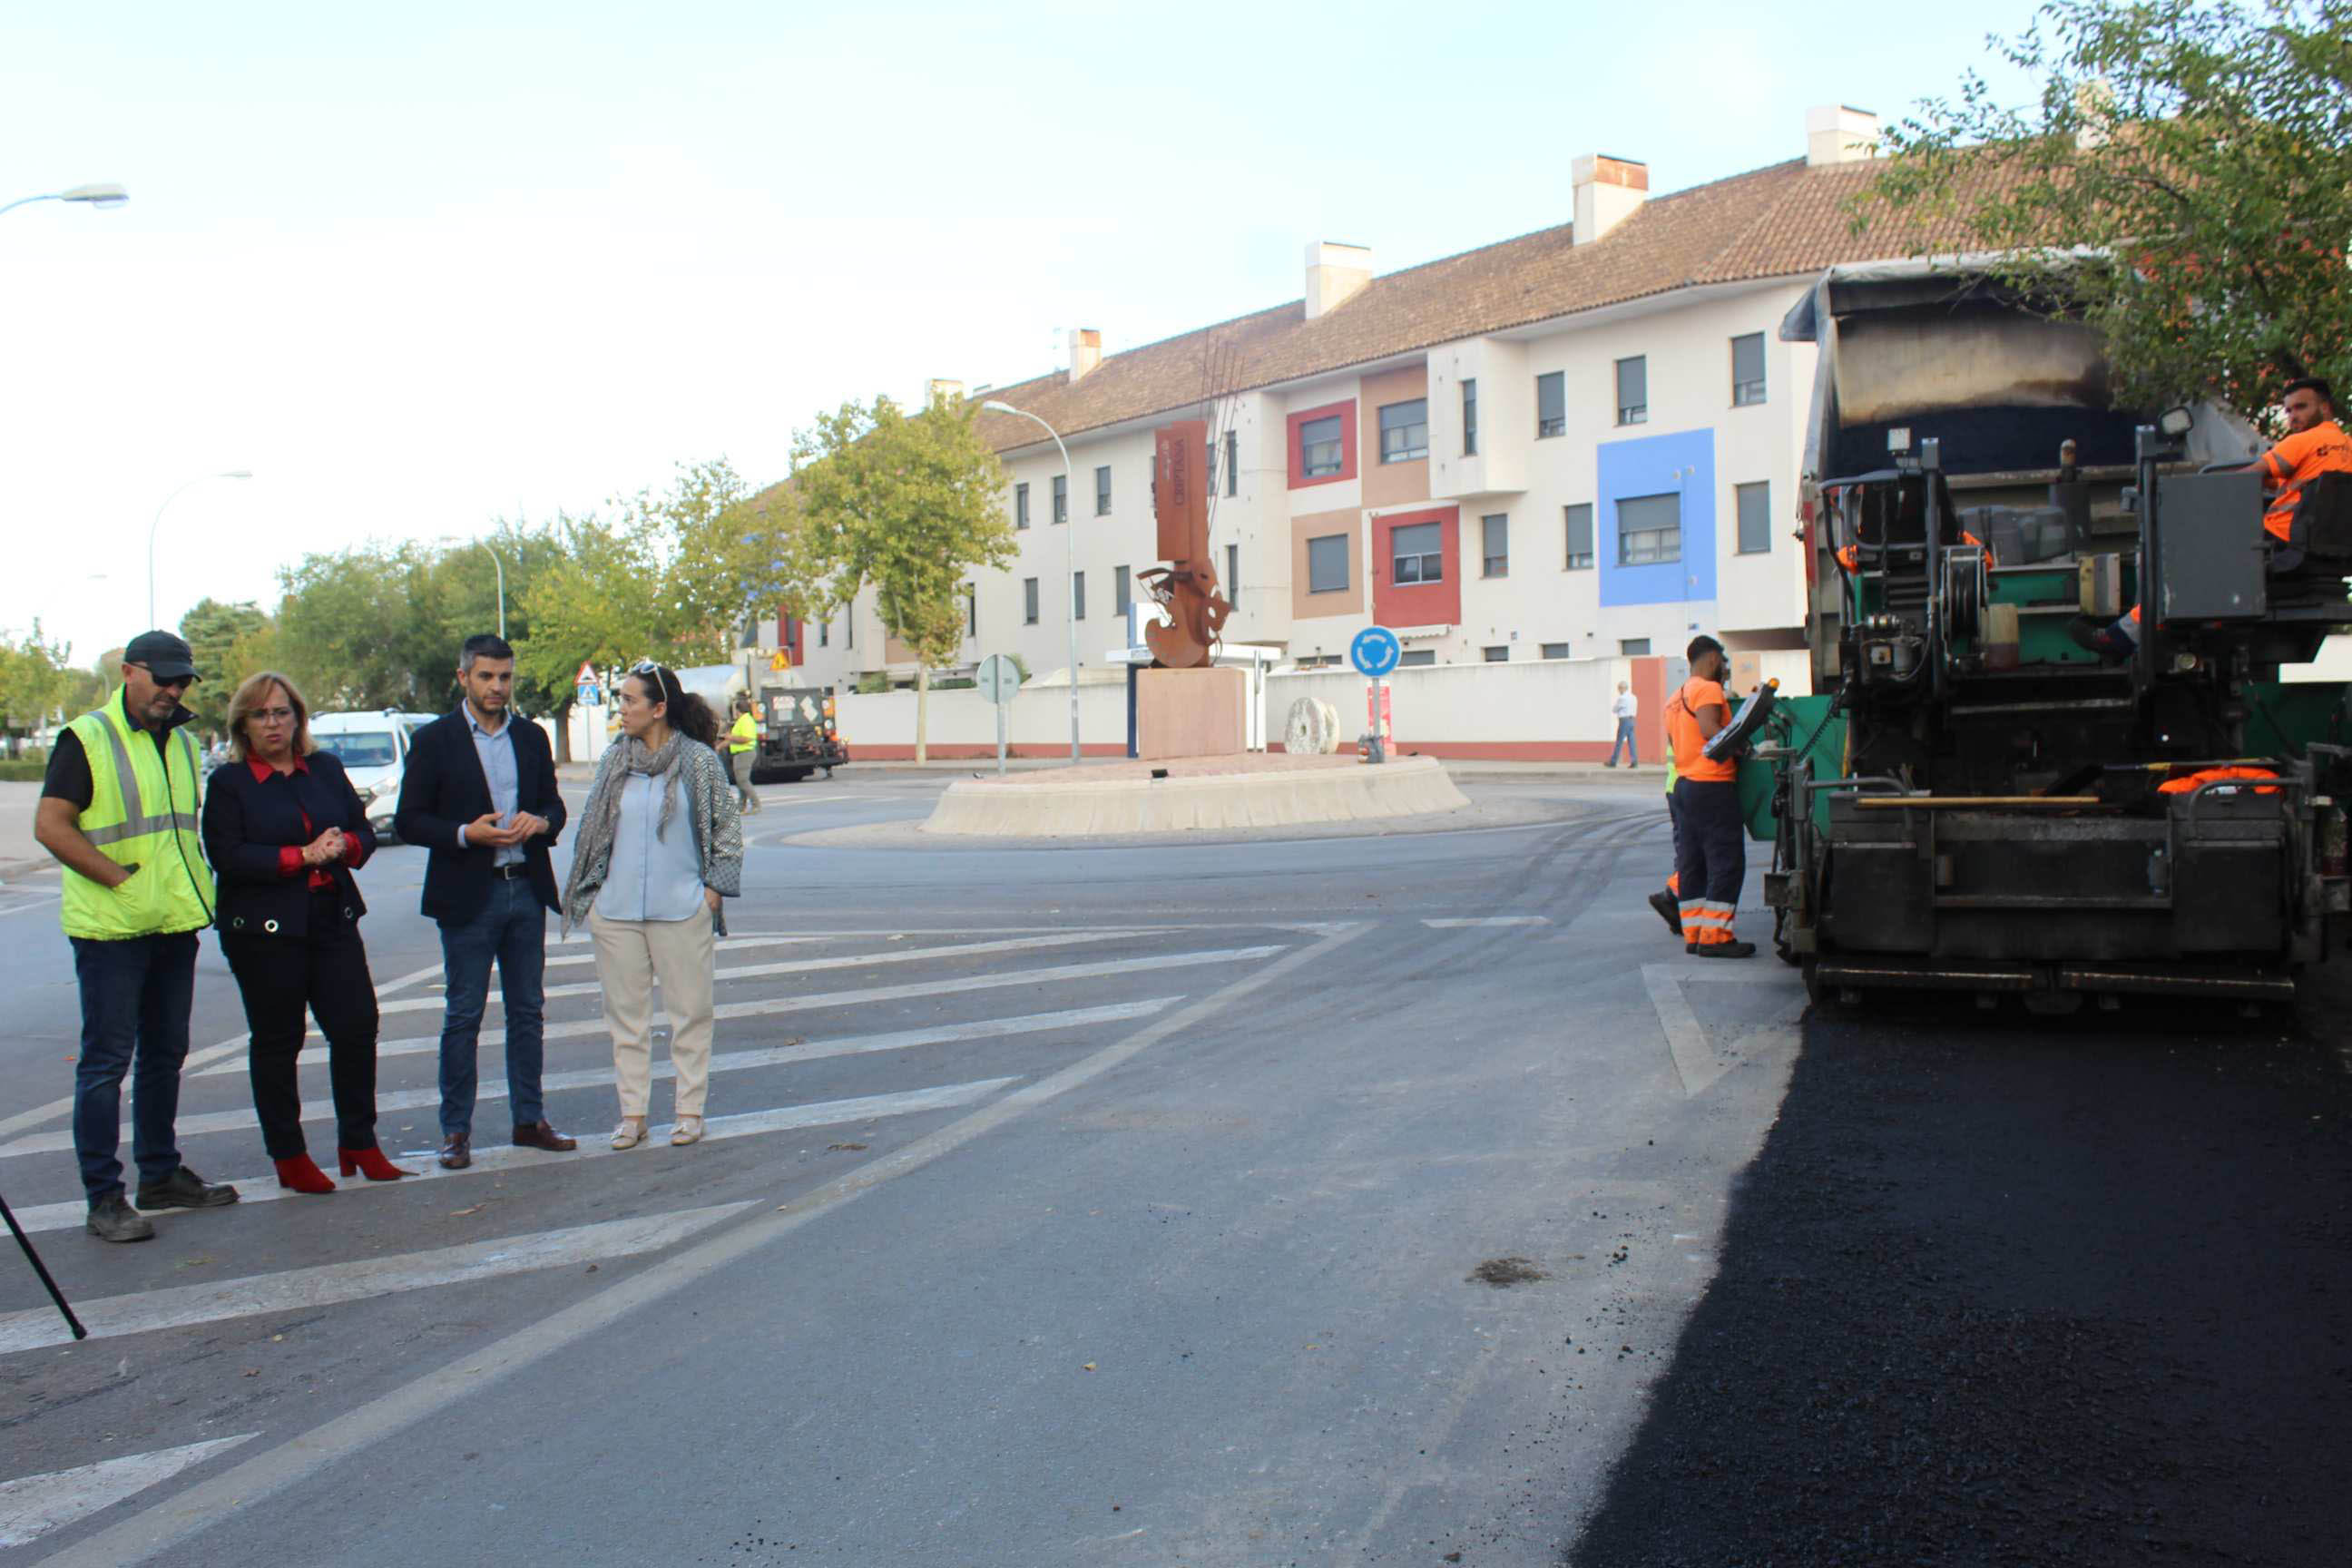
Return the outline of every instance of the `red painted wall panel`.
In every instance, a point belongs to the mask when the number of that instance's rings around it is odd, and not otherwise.
[[[1292,489],[1355,479],[1358,476],[1358,440],[1356,405],[1352,399],[1305,410],[1288,416],[1286,426],[1288,488]],[[1333,416],[1340,420],[1341,464],[1339,473],[1310,478],[1305,476],[1300,428],[1306,422]]]
[[[1449,506],[1387,515],[1373,520],[1370,560],[1369,563],[1374,621],[1387,627],[1459,624],[1461,617],[1461,579],[1464,566],[1460,547],[1460,508]],[[1391,580],[1394,571],[1391,535],[1398,527],[1431,522],[1439,522],[1444,576],[1436,584],[1398,584]]]

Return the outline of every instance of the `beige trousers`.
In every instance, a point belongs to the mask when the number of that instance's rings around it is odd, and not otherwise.
[[[607,1022],[612,1036],[621,1115],[640,1118],[648,1113],[651,1068],[652,993],[657,979],[671,1032],[670,1057],[674,1066],[676,1115],[702,1116],[714,1029],[713,1002],[715,940],[711,918],[704,912],[676,921],[614,921],[591,910],[590,922]]]

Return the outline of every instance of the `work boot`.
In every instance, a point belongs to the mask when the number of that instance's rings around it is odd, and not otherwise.
[[[156,1234],[152,1224],[129,1205],[121,1191],[117,1190],[90,1202],[86,1225],[90,1233],[108,1242],[126,1243],[151,1239]]]
[[[1751,957],[1757,950],[1754,943],[1735,939],[1727,942],[1696,945],[1692,951],[1699,957],[1720,959],[1742,959]]]
[[[1663,890],[1649,895],[1648,903],[1665,922],[1671,933],[1678,937],[1683,933],[1678,901]]]
[[[225,1184],[209,1184],[184,1164],[161,1181],[141,1183],[135,1198],[139,1208],[145,1210],[224,1206],[239,1201],[235,1186]]]
[[[2115,664],[2127,661],[2137,649],[2131,639],[2114,624],[2102,622],[2089,616],[2077,615],[2069,621],[2068,635],[2077,646],[2098,655],[2105,663]]]

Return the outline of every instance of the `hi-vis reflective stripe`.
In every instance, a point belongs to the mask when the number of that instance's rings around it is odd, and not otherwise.
[[[134,767],[121,734],[116,725],[109,720],[102,720],[100,726],[108,739],[126,820],[137,820],[142,816],[145,804],[141,795]],[[168,800],[163,805],[168,809],[170,804]]]
[[[149,834],[182,829],[193,832],[199,829],[199,819],[192,813],[170,813],[162,816],[135,817],[117,826],[89,830],[84,836],[94,846],[102,846]]]
[[[86,836],[93,845],[101,845],[150,833],[164,832],[178,828],[195,832],[200,825],[194,814],[172,812],[170,800],[161,803],[165,809],[162,813],[147,814],[131,758],[121,731],[112,721],[102,721],[100,726],[107,738],[126,817],[122,825],[89,831]],[[179,746],[193,781],[198,763],[193,739],[183,731],[173,732],[167,743]],[[169,763],[165,763],[168,794]]]

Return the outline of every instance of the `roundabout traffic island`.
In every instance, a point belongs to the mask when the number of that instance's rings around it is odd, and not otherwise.
[[[1370,765],[1353,756],[1244,752],[1081,764],[1064,769],[966,779],[950,784],[920,830],[927,834],[1034,838],[1189,832],[1376,819],[1454,811],[1470,804],[1435,758],[1408,757]]]

